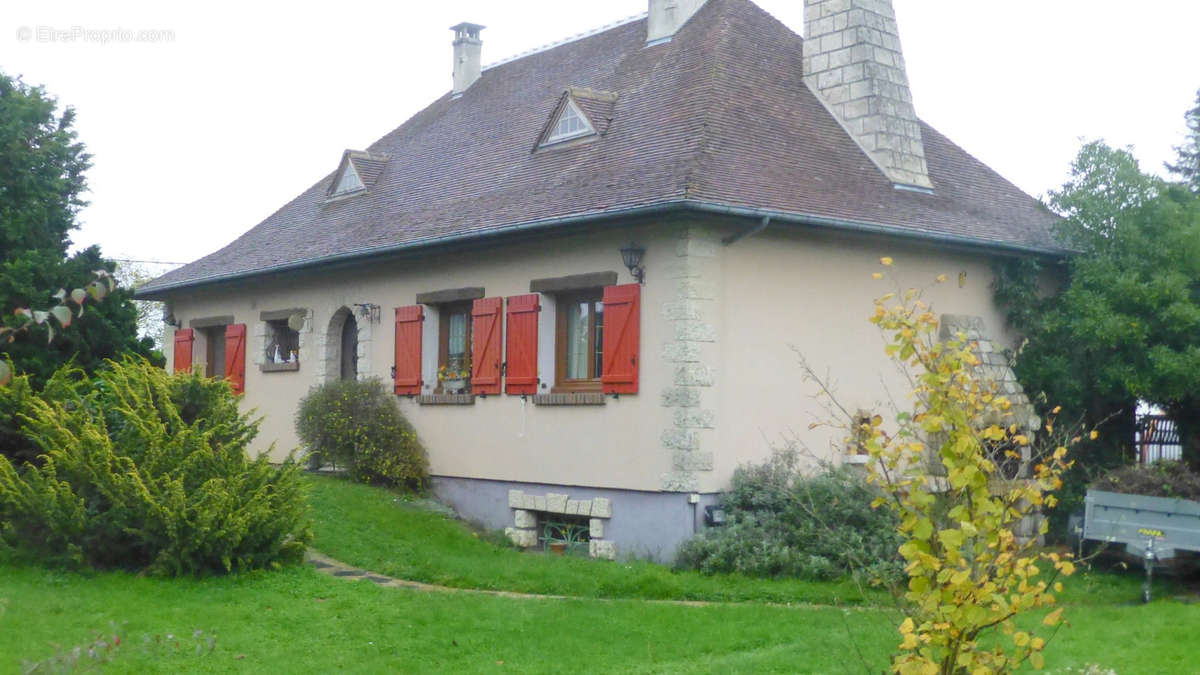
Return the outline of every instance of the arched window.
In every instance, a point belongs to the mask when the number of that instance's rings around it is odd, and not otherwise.
[[[348,314],[343,324],[340,337],[340,364],[339,377],[343,380],[357,380],[358,346],[358,327],[357,322],[352,314]]]

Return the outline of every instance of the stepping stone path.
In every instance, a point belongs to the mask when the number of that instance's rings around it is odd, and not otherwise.
[[[494,590],[457,588],[393,578],[351,566],[309,548],[305,558],[306,562],[324,574],[349,580],[366,580],[383,587],[408,589],[426,592],[455,593],[511,598],[545,600],[591,600],[601,602],[611,602],[617,600],[632,600],[652,604],[700,607],[715,605],[750,604],[794,608],[825,608],[833,606],[802,603],[715,602],[707,601],[618,598],[598,598],[558,595],[546,595]]]
[[[334,577],[352,580],[366,580],[383,587],[400,588],[429,592],[461,593],[513,598],[536,599],[569,599],[569,596],[531,594],[506,591],[455,588],[413,581],[392,578],[348,565],[310,549],[306,555],[306,562],[321,572]]]

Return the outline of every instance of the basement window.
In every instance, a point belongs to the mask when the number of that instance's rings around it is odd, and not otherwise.
[[[588,517],[555,513],[538,513],[538,545],[543,551],[561,554],[588,557],[590,553],[590,527]]]

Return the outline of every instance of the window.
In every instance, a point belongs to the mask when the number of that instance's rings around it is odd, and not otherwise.
[[[573,100],[567,98],[566,102],[546,139],[544,144],[550,144],[575,138],[595,133],[592,126]]]
[[[291,328],[288,319],[267,320],[267,336],[265,346],[265,363],[275,365],[298,364],[299,352],[299,332]]]
[[[220,378],[225,376],[226,346],[226,325],[218,325],[202,329],[206,342],[206,360],[205,375],[209,377]]]
[[[439,333],[438,350],[438,393],[470,394],[471,369],[472,329],[471,302],[442,305],[439,309],[438,320]]]
[[[590,522],[587,516],[570,515],[555,513],[538,512],[537,517],[538,546],[543,550],[553,552],[559,555],[569,555],[588,557],[590,552]]]
[[[604,313],[601,292],[598,290],[561,296],[557,299],[556,370],[557,376],[556,389],[563,391],[600,391],[603,366]]]
[[[358,191],[364,189],[364,186],[353,163],[348,158],[345,163],[345,166],[337,186],[333,192],[333,195],[340,195]]]

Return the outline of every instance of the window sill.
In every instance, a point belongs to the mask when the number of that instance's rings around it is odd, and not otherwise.
[[[291,363],[283,363],[279,364],[273,363],[266,363],[260,364],[260,371],[265,373],[276,372],[289,372],[298,371],[300,367],[299,361]]]
[[[603,392],[570,392],[568,393],[558,393],[542,394],[533,396],[533,405],[556,406],[602,406],[607,404]]]
[[[476,397],[472,394],[427,394],[416,396],[416,402],[420,405],[474,405]]]

